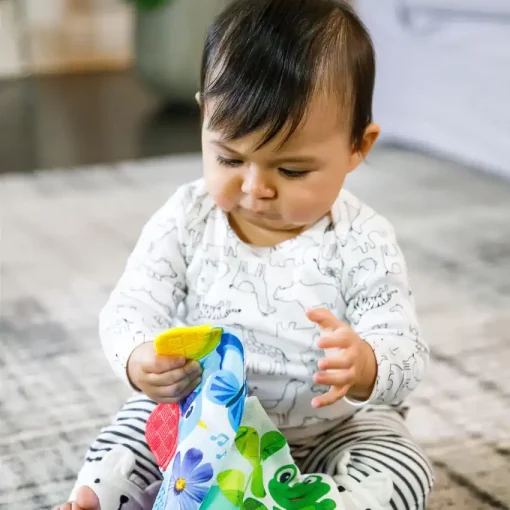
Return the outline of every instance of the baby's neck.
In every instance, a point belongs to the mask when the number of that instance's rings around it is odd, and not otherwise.
[[[233,214],[229,214],[228,218],[230,225],[241,241],[252,246],[265,247],[273,247],[291,239],[295,238],[312,226],[310,225],[301,226],[294,228],[274,230],[266,227],[257,225]]]

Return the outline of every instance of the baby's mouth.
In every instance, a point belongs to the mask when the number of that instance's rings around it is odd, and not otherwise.
[[[257,218],[267,219],[271,220],[275,220],[279,218],[279,215],[266,211],[255,211],[248,209],[243,209],[243,213],[244,212],[249,216],[251,216]]]

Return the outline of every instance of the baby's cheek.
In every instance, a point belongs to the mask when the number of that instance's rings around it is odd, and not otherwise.
[[[231,179],[227,180],[221,177],[217,177],[207,181],[208,189],[211,196],[219,208],[227,212],[232,211],[238,204],[238,191],[234,181]]]
[[[311,187],[303,191],[294,203],[294,213],[304,222],[310,221],[315,222],[330,211],[333,204],[337,196],[336,192],[331,192],[326,185],[318,189],[315,187]]]
[[[302,199],[293,201],[290,214],[291,214],[292,218],[296,224],[306,224],[313,223],[319,219],[324,213],[324,203],[313,199],[311,200],[304,197]]]
[[[212,196],[217,206],[222,210],[226,212],[232,211],[236,206],[235,202],[232,197],[228,195],[221,191],[215,193],[211,193],[211,197]]]

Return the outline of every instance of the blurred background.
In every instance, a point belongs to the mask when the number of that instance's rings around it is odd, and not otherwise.
[[[87,445],[126,397],[126,389],[112,375],[100,350],[97,335],[97,315],[118,277],[145,221],[177,186],[200,175],[199,113],[193,99],[198,83],[200,55],[206,27],[229,0],[0,0],[0,347],[0,509],[48,509],[66,498]],[[384,135],[366,164],[354,173],[347,186],[394,223],[407,259],[423,328],[433,352],[429,377],[412,397],[409,426],[435,463],[437,482],[430,509],[510,510],[510,172],[510,3],[506,0],[357,0],[354,4],[373,35],[379,60],[374,112]]]

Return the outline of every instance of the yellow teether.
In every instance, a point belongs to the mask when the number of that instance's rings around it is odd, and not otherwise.
[[[180,355],[188,359],[198,360],[206,356],[216,348],[220,341],[222,333],[222,328],[216,328],[206,325],[201,326],[183,327],[170,329],[160,334],[155,340],[155,349],[157,354],[162,355]]]

